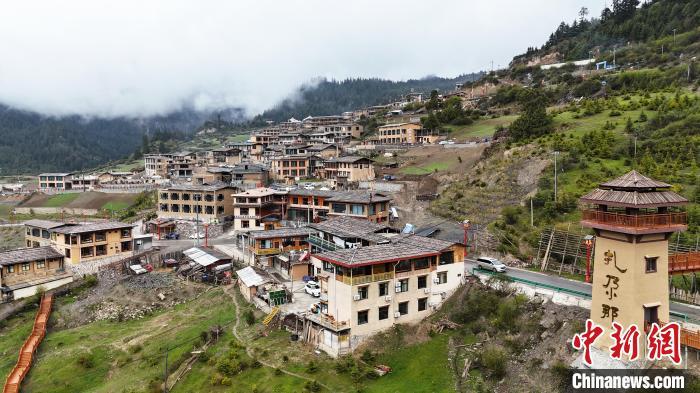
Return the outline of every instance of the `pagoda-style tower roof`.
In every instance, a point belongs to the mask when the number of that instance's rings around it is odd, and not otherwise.
[[[670,208],[675,208],[687,204],[689,200],[670,190],[671,185],[666,183],[654,180],[633,170],[618,178],[601,184],[598,188],[580,198],[581,202],[585,205],[594,205],[594,208],[587,208],[583,210],[582,225],[593,228],[630,234],[663,233],[668,233],[687,229],[687,213],[680,211],[671,211]]]
[[[619,207],[648,208],[667,207],[684,205],[688,203],[687,199],[674,192],[669,190],[671,185],[663,182],[657,181],[640,174],[637,171],[633,170],[624,175],[613,180],[600,184],[600,187],[594,190],[580,198],[582,203]]]

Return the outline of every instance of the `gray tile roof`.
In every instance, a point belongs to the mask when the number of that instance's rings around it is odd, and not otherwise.
[[[602,189],[596,189],[580,198],[581,202],[596,204],[602,204],[612,206],[626,206],[647,207],[651,208],[656,207],[684,205],[688,203],[687,199],[671,191],[653,191],[645,192]]]
[[[637,189],[664,188],[669,188],[672,186],[666,183],[654,180],[637,172],[636,170],[632,170],[624,175],[610,181],[600,184],[601,188],[614,188]]]
[[[260,239],[279,238],[284,237],[303,236],[307,236],[311,233],[311,229],[307,227],[302,227],[298,228],[280,228],[272,230],[266,230],[262,231],[250,232],[250,239]]]
[[[50,229],[55,228],[66,225],[65,223],[61,222],[52,221],[46,220],[32,219],[24,222],[25,225],[28,226],[40,228],[45,229]]]
[[[358,161],[365,160],[372,162],[372,160],[368,158],[360,156],[342,156],[344,157],[332,158],[331,158],[325,161],[328,162],[334,162],[349,163],[353,163]]]
[[[133,228],[133,225],[131,224],[120,222],[102,222],[100,223],[96,223],[77,225],[67,225],[63,227],[52,229],[52,233],[53,232],[64,234],[74,234],[98,231]]]
[[[216,191],[228,188],[232,188],[230,185],[222,182],[206,184],[199,185],[195,184],[174,184],[164,188],[161,190],[191,191],[196,191],[207,192]]]
[[[337,216],[321,222],[310,224],[309,227],[327,233],[345,238],[360,238],[372,242],[378,243],[385,242],[389,242],[388,238],[376,232],[391,230],[391,228],[386,225],[372,222],[368,220],[344,216]]]
[[[8,251],[0,252],[0,266],[10,265],[18,263],[35,261],[47,259],[60,258],[64,256],[50,246],[43,246],[45,247],[30,248],[26,248]]]
[[[327,252],[315,255],[318,259],[347,266],[360,266],[390,262],[406,259],[424,257],[438,255],[439,251],[428,249],[418,245],[401,242],[382,244],[351,249],[345,249]]]

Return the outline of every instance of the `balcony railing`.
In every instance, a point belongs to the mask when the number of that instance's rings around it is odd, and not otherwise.
[[[669,273],[687,273],[700,271],[700,252],[688,252],[690,253],[674,254],[669,255],[668,264],[668,269]]]
[[[588,221],[607,225],[639,229],[669,228],[673,226],[680,226],[687,225],[687,212],[664,213],[632,215],[588,209],[582,211],[582,217],[583,221]]]
[[[315,235],[309,235],[309,242],[314,245],[328,251],[334,251],[338,249],[339,247],[334,243],[321,238]]]
[[[360,285],[378,281],[383,281],[392,279],[394,276],[393,272],[387,272],[381,273],[368,275],[356,276],[352,277],[348,276],[337,276],[337,279],[347,285]]]

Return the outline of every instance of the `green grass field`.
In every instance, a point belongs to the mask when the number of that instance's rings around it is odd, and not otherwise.
[[[434,162],[430,164],[425,166],[410,166],[399,169],[402,174],[411,175],[423,175],[446,170],[449,168],[449,164],[445,162]]]
[[[131,204],[123,201],[116,201],[112,202],[109,202],[103,205],[102,209],[110,211],[116,211],[123,210],[131,206]]]
[[[461,126],[447,125],[446,127],[449,131],[449,138],[462,139],[472,137],[481,137],[492,136],[498,126],[504,126],[510,123],[518,117],[517,115],[506,115],[495,118],[487,118],[478,120],[469,125]]]
[[[47,199],[45,203],[45,207],[62,207],[67,205],[79,197],[81,193],[65,193],[59,194],[54,195]]]
[[[234,318],[234,310],[230,301],[221,301],[228,298],[221,289],[214,289],[189,302],[178,305],[166,312],[160,312],[142,319],[119,322],[99,321],[75,328],[49,332],[39,349],[36,361],[23,385],[23,392],[75,392],[80,391],[105,392],[144,391],[151,381],[162,382],[165,347],[169,348],[168,356],[171,366],[186,358],[199,340],[200,333],[217,324],[228,325]]]

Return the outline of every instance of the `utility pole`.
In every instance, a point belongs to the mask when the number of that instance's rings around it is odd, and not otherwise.
[[[678,30],[674,28],[673,31],[673,42],[675,48],[676,42],[676,30]]]
[[[553,152],[554,156],[554,197],[555,205],[557,202],[557,158],[560,153],[559,151],[555,151]]]
[[[197,204],[195,205],[196,217],[196,226],[195,241],[195,245],[198,246],[199,244],[199,209],[200,207],[199,202],[201,199],[201,194],[194,194],[193,197],[196,202],[197,200]]]
[[[530,204],[530,210],[531,226],[534,227],[534,211],[533,204],[533,200],[531,197]]]

